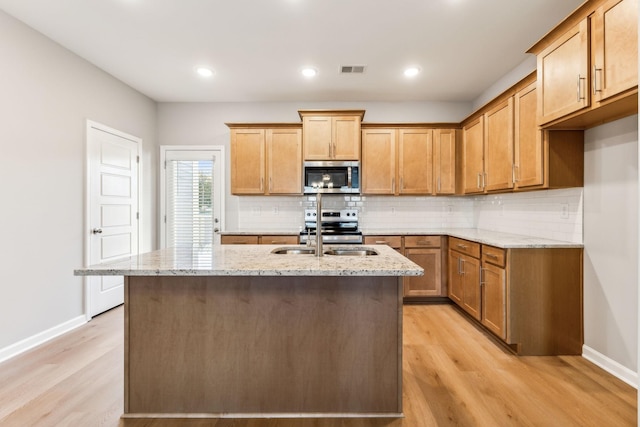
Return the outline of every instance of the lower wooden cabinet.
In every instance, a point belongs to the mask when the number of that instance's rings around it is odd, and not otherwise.
[[[477,243],[469,242],[459,239],[449,238],[449,297],[472,316],[477,320],[481,320],[481,299],[479,282],[480,266],[480,260],[472,255],[479,246]]]
[[[482,311],[481,320],[483,325],[500,338],[504,340],[507,338],[506,331],[506,311],[507,307],[506,288],[505,251],[502,249],[483,245],[482,250],[482,260],[480,276],[481,302]]]
[[[441,236],[404,236],[404,255],[411,260],[423,268],[426,273],[422,276],[412,276],[403,278],[404,298],[419,297],[439,297],[446,296],[446,280],[442,280],[443,265],[442,252]]]
[[[582,274],[583,254],[582,248],[516,248],[504,249],[449,237],[449,272],[448,297],[519,355],[578,355],[582,353],[583,337],[582,294],[583,278]]]
[[[295,245],[299,243],[299,237],[296,235],[254,235],[240,234],[236,235],[230,234],[221,236],[221,244],[272,244],[291,245]]]
[[[423,268],[425,272],[423,276],[403,277],[403,294],[405,302],[419,302],[439,297],[447,298],[447,280],[446,237],[417,235],[399,236],[370,235],[364,237],[364,244],[387,244]]]

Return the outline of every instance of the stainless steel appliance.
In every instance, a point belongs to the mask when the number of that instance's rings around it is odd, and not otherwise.
[[[357,161],[304,161],[303,174],[304,194],[314,194],[319,192],[326,193],[331,193],[360,194],[360,163]]]
[[[358,213],[357,209],[323,209],[321,222],[322,240],[324,244],[361,244],[363,241],[362,233],[358,227]],[[300,243],[305,245],[309,238],[314,242],[317,223],[317,214],[315,209],[305,209],[304,213],[305,217],[305,229],[300,232]]]

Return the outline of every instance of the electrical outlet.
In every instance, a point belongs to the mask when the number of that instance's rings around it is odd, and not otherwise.
[[[566,219],[570,218],[569,217],[569,207],[568,203],[565,203],[561,204],[561,218]]]

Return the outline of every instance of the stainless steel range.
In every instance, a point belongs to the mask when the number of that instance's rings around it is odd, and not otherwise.
[[[357,209],[344,209],[338,210],[326,209],[322,209],[322,221],[321,219],[322,242],[329,244],[361,244],[363,241],[362,233],[358,227],[358,213]],[[305,209],[304,213],[305,217],[305,229],[300,232],[300,244],[306,244],[309,238],[313,241],[315,236],[317,221],[317,214],[315,209]]]

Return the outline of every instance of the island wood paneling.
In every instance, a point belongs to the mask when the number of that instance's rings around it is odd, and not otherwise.
[[[125,414],[165,414],[226,413],[253,414],[312,413],[396,415],[402,412],[401,389],[402,296],[399,277],[152,277],[128,277],[126,294]]]

